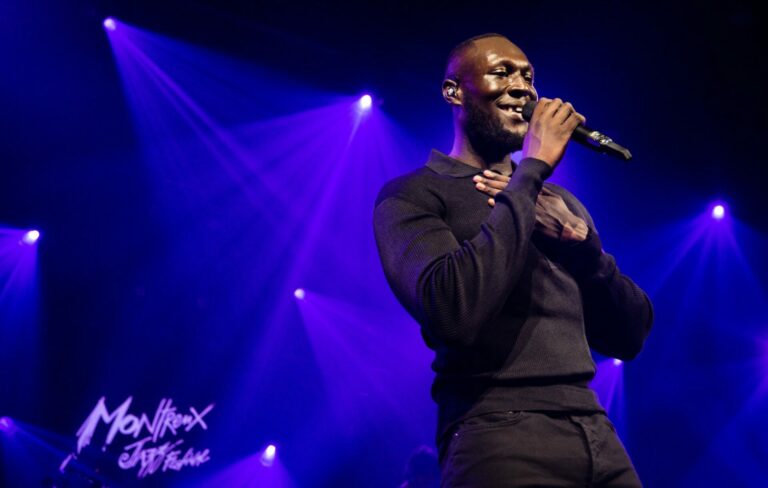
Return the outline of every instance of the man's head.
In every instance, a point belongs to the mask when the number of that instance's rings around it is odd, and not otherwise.
[[[507,38],[499,34],[484,34],[467,40],[456,46],[450,53],[442,89],[445,100],[454,107],[454,124],[458,137],[465,137],[477,153],[502,154],[521,149],[528,125],[523,119],[520,111],[525,102],[538,99],[538,95],[533,87],[533,70],[525,54]]]

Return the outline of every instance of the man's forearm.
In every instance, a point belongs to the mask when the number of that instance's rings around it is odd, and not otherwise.
[[[591,347],[602,354],[626,360],[634,358],[640,352],[652,326],[653,320],[653,310],[650,300],[643,290],[629,278],[621,273],[611,255],[603,254],[600,259],[600,264],[596,272],[580,279],[587,337]]]

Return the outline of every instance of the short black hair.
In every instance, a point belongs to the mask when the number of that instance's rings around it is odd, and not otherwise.
[[[476,35],[461,42],[454,47],[450,52],[447,59],[445,75],[445,79],[456,79],[455,66],[455,61],[468,49],[473,45],[475,41],[486,38],[497,37],[503,38],[509,40],[506,36],[496,33],[486,33],[484,34]]]

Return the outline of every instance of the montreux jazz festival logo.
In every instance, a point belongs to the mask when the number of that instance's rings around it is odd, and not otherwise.
[[[185,467],[198,466],[210,460],[208,449],[197,450],[192,447],[186,448],[182,435],[196,429],[208,430],[205,417],[213,408],[213,403],[199,411],[191,406],[185,410],[181,410],[174,406],[172,399],[162,399],[151,418],[145,413],[138,415],[130,414],[129,409],[134,397],[129,397],[111,413],[107,408],[105,398],[102,396],[77,432],[77,450],[70,458],[76,459],[83,449],[90,444],[100,425],[104,424],[107,429],[102,451],[117,439],[120,445],[124,437],[130,437],[119,456],[117,462],[120,468],[129,470],[137,468],[138,479],[157,472],[178,471]]]

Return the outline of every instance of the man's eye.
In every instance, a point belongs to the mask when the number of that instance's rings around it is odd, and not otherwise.
[[[493,74],[499,76],[507,76],[508,74],[509,73],[505,70],[502,70],[498,71],[494,71]]]

